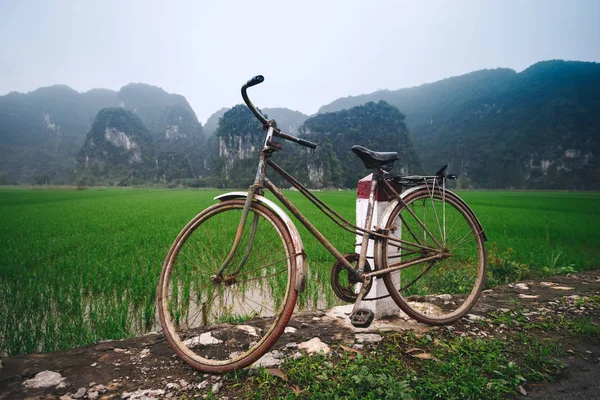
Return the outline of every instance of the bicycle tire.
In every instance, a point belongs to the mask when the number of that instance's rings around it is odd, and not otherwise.
[[[432,325],[442,325],[449,324],[461,318],[473,307],[480,295],[484,284],[487,266],[487,257],[485,249],[485,238],[481,226],[472,212],[459,197],[449,191],[436,188],[425,187],[407,195],[403,203],[399,202],[391,213],[386,225],[391,235],[406,241],[429,246],[434,251],[416,250],[416,246],[404,245],[400,248],[390,240],[383,240],[380,249],[381,268],[386,268],[394,263],[416,260],[424,255],[433,255],[442,251],[450,256],[428,262],[423,262],[384,275],[383,279],[390,295],[403,312],[418,321]],[[409,209],[417,215],[427,230],[418,224]]]
[[[238,249],[220,281],[214,278],[215,273],[229,254],[246,200],[235,199],[222,202],[208,208],[191,220],[181,232],[171,247],[163,265],[157,293],[160,322],[167,341],[177,354],[192,367],[207,373],[222,373],[246,367],[256,361],[269,350],[283,332],[293,312],[297,297],[295,251],[290,234],[283,221],[269,208],[255,202],[251,206]],[[256,218],[256,228],[254,238],[250,240],[253,222]],[[240,262],[247,256],[246,262]]]

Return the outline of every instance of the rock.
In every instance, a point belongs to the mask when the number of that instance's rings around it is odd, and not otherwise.
[[[485,317],[473,314],[467,314],[468,319],[472,322],[481,321],[485,321],[486,319]]]
[[[168,388],[166,389],[178,390],[182,389],[181,388],[179,384],[175,383],[168,383],[166,387]]]
[[[303,356],[301,352],[297,352],[292,355],[292,359],[296,360],[302,357]]]
[[[518,389],[521,394],[521,395],[526,396],[527,396],[527,391],[523,388],[524,387],[520,385],[519,384]]]
[[[360,333],[362,334],[357,334],[356,333],[355,338],[358,343],[377,343],[383,340],[382,336],[377,334],[373,334],[367,333],[364,334]]]
[[[72,397],[75,399],[81,399],[86,394],[87,390],[85,387],[82,387],[77,390],[77,391]]]
[[[180,378],[179,383],[181,387],[182,388],[186,388],[188,386],[188,382],[182,379],[181,380]]]
[[[33,378],[25,381],[23,383],[24,386],[30,388],[44,388],[55,387],[59,385],[67,379],[57,372],[47,370],[39,373]]]
[[[570,290],[574,290],[574,288],[573,287],[563,286],[554,286],[550,288],[556,290],[562,290],[566,291]]]
[[[292,334],[296,332],[297,330],[296,328],[289,326],[284,329],[284,333],[292,333]]]
[[[520,293],[519,295],[518,293],[518,297],[522,299],[536,299],[540,297],[537,295],[529,295]]]
[[[354,350],[355,349],[358,350],[362,350],[364,348],[363,344],[357,344],[359,343],[353,345]]]
[[[112,350],[116,347],[113,344],[109,343],[101,343],[94,348],[96,352],[97,351],[107,351]]]
[[[304,321],[301,325],[301,328],[305,328],[309,327],[309,324],[305,322]]]
[[[275,359],[284,359],[285,357],[285,355],[281,352],[277,350],[273,350],[271,353]]]
[[[243,331],[247,333],[252,336],[258,337],[257,329],[254,327],[250,325],[242,325],[238,326],[235,326],[235,328]]]
[[[319,317],[312,317],[312,320],[315,321],[319,321],[322,319]]]
[[[95,391],[89,391],[87,394],[89,400],[97,400],[99,396],[99,393]]]
[[[564,296],[565,298],[573,300],[577,300],[581,298],[580,297],[579,295],[572,295],[568,296]]]
[[[101,394],[105,393],[109,390],[104,386],[105,385],[99,384],[95,386],[94,385],[93,390],[99,392]]]
[[[529,290],[529,286],[527,284],[523,283],[517,283],[513,286],[517,289],[522,290]]]
[[[138,400],[157,400],[165,396],[165,391],[161,389],[153,390],[145,389],[141,389],[134,392],[128,393],[130,392],[123,392],[121,396],[123,399]]]
[[[144,358],[148,356],[150,353],[150,349],[146,348],[142,350],[139,355],[140,358]]]
[[[218,394],[220,390],[223,385],[224,384],[220,381],[213,384],[212,389],[212,393],[214,394]]]
[[[550,287],[559,285],[557,283],[549,282],[540,282],[540,286],[545,287]]]
[[[284,363],[283,357],[281,353],[276,351],[272,351],[274,352],[269,352],[262,356],[261,358],[251,365],[251,368],[257,368],[261,367],[268,368],[278,366]]]
[[[290,342],[285,345],[285,349],[294,349],[298,348],[298,344],[294,342]]]
[[[308,354],[313,354],[317,352],[321,352],[325,354],[330,354],[331,350],[329,346],[321,341],[318,337],[309,340],[305,342],[299,344],[298,348],[305,350]]]
[[[93,363],[89,366],[94,367],[95,367],[99,364],[96,362]]]
[[[207,379],[198,384],[197,387],[199,390],[203,390],[207,388],[210,384],[210,381]]]
[[[222,343],[223,341],[212,336],[212,332],[205,332],[198,336],[188,339],[183,342],[187,347],[193,347],[199,345],[209,345]]]
[[[443,294],[436,296],[436,297],[444,301],[448,301],[452,300],[452,296],[449,294]]]

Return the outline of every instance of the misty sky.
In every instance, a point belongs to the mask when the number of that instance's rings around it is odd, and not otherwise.
[[[241,103],[239,87],[255,74],[265,74],[266,82],[251,91],[251,97],[259,107],[288,107],[311,115],[322,105],[345,96],[413,86],[485,68],[507,67],[519,71],[540,60],[556,59],[600,61],[600,0],[541,1],[513,0],[479,1],[281,1],[170,1],[144,0],[56,1],[0,0],[0,95],[13,91],[25,92],[57,83],[66,84],[79,91],[100,87],[117,90],[128,82],[145,82],[185,96],[203,124],[216,109]]]

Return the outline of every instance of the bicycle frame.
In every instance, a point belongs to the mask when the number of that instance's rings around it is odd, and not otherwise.
[[[269,127],[267,133],[264,146],[260,153],[259,162],[255,180],[249,189],[242,215],[230,253],[216,274],[215,279],[219,278],[229,264],[238,248],[250,208],[255,194],[262,195],[265,188],[269,190],[308,230],[343,266],[348,271],[350,280],[366,283],[374,277],[422,263],[429,262],[449,256],[445,252],[419,243],[410,242],[388,235],[385,228],[376,227],[375,231],[368,228],[372,226],[373,211],[375,204],[376,191],[383,181],[383,188],[403,203],[399,193],[385,180],[381,169],[374,169],[367,209],[365,228],[359,227],[346,219],[317,197],[305,186],[271,160],[272,153],[282,149],[278,143],[272,141],[273,133],[273,127]],[[341,228],[355,234],[362,234],[361,247],[358,264],[356,269],[329,241],[293,204],[274,183],[266,177],[267,165],[287,181],[329,218]],[[378,269],[376,264],[373,271],[364,272],[370,239],[381,240],[385,239],[396,243],[399,247],[406,246],[423,254],[423,256],[413,260],[399,263],[384,269]],[[256,218],[250,229],[251,235],[246,253],[247,256],[253,242],[253,234],[256,228]],[[425,230],[428,235],[434,237],[421,222],[417,216],[409,210],[413,217]],[[246,255],[232,273],[235,274],[244,264]],[[442,246],[436,241],[437,246]]]

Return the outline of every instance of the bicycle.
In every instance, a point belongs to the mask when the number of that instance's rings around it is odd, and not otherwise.
[[[338,298],[354,304],[350,319],[355,326],[368,327],[373,319],[373,312],[359,307],[376,278],[381,278],[394,302],[409,316],[421,322],[438,325],[451,323],[465,315],[481,295],[486,271],[485,233],[476,216],[461,198],[446,188],[446,181],[457,178],[446,174],[445,167],[433,176],[392,176],[389,171],[399,155],[392,152],[375,152],[360,146],[351,148],[373,173],[365,227],[359,227],[344,218],[270,159],[272,154],[283,149],[273,138],[284,139],[312,149],[317,147],[316,143],[281,132],[274,120],[267,120],[248,98],[247,89],[264,81],[263,76],[255,76],[241,88],[243,100],[267,132],[260,155],[255,180],[247,192],[231,192],[215,197],[219,202],[201,212],[185,226],[172,245],[164,262],[157,293],[159,316],[165,337],[176,353],[193,368],[210,373],[221,373],[249,366],[267,352],[283,332],[293,312],[298,294],[303,291],[306,275],[305,254],[301,239],[291,218],[275,203],[263,196],[266,189],[270,191],[336,259],[331,274],[331,285]],[[360,253],[342,255],[285,196],[266,176],[267,167],[278,173],[342,229],[362,236]],[[394,199],[375,226],[372,220],[375,194],[379,187]],[[366,259],[370,239],[374,241],[373,265]],[[406,187],[406,191],[397,190],[399,185]]]

